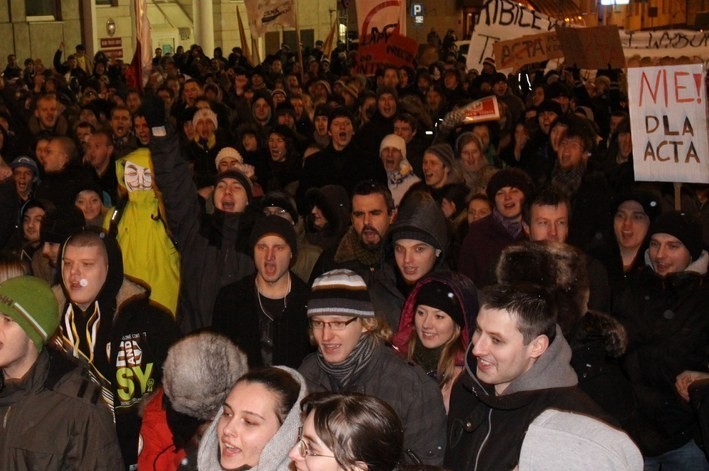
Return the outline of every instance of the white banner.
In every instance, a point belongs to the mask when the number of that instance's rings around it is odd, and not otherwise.
[[[690,58],[701,58],[706,68],[709,64],[709,31],[675,30],[653,31],[627,31],[621,30],[619,33],[626,60],[635,55],[642,57],[660,58],[666,56],[673,57],[686,56]]]
[[[705,85],[706,73],[701,64],[632,68],[628,69],[629,110],[631,118],[635,179],[639,181],[652,181],[698,183],[709,183],[709,146],[707,132],[707,98]]]
[[[496,41],[513,39],[528,35],[532,35],[552,31],[556,24],[564,24],[563,20],[558,20],[509,0],[489,0],[483,7],[477,17],[477,22],[473,32],[467,56],[466,69],[474,68],[481,72],[483,60],[487,57],[493,57],[493,45]],[[510,73],[512,69],[507,69]]]
[[[245,2],[252,38],[257,39],[265,33],[271,25],[279,25],[285,27],[296,27],[296,16],[294,0],[245,0]]]
[[[396,31],[402,36],[406,36],[406,2],[403,0],[357,0],[356,5],[360,46],[371,43],[375,43],[385,41],[387,36]]]

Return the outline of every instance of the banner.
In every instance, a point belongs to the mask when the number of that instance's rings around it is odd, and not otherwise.
[[[495,42],[502,40],[509,40],[529,35],[552,32],[557,24],[564,24],[563,20],[558,20],[509,0],[488,0],[478,14],[475,27],[472,36],[467,56],[466,69],[474,68],[481,72],[483,60],[487,57],[493,57],[493,46]],[[497,67],[498,71],[505,71],[507,70]],[[511,68],[506,72],[512,72]]]
[[[600,26],[587,28],[557,28],[556,32],[563,51],[563,56],[567,65],[574,65],[579,68],[586,69],[606,69],[609,65],[615,69],[625,68],[625,58],[619,35],[617,26]]]
[[[357,0],[356,5],[360,47],[371,42],[376,43],[380,42],[392,34],[396,33],[402,36],[406,36],[406,2],[403,0]]]
[[[515,39],[494,42],[493,50],[497,68],[501,70],[510,69],[514,71],[529,63],[539,62],[551,59],[563,57],[563,53],[557,36],[555,32],[535,34]]]
[[[296,27],[296,16],[294,0],[244,0],[246,6],[252,38],[257,39],[265,33],[271,25],[279,25],[285,27]]]
[[[462,113],[461,124],[470,124],[491,121],[497,121],[500,117],[499,105],[496,96],[492,95],[472,102],[462,108],[458,112]]]
[[[412,39],[401,35],[394,33],[380,38],[376,41],[371,41],[365,45],[360,45],[357,52],[357,72],[369,76],[375,75],[377,69],[387,65],[392,65],[396,67],[408,66],[413,68],[415,58],[418,51],[418,43]]]
[[[666,56],[675,57],[684,56],[701,58],[705,64],[705,69],[709,64],[709,31],[675,30],[653,31],[627,31],[621,30],[619,34],[626,58],[636,55],[643,57],[662,57]]]
[[[707,96],[704,84],[706,77],[702,64],[633,68],[628,68],[628,86],[632,136],[635,180],[642,181],[709,183],[709,146],[707,132]]]

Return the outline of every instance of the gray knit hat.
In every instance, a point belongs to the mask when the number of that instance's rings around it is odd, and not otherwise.
[[[363,278],[353,271],[345,269],[336,269],[325,273],[314,280],[307,312],[308,317],[319,315],[347,315],[361,317],[375,317],[374,307],[371,301],[367,286]]]
[[[182,338],[170,348],[163,367],[163,384],[164,390],[176,411],[201,420],[211,420],[219,410],[236,380],[248,371],[247,358],[226,336],[210,332],[202,332]]]
[[[433,154],[438,157],[445,166],[452,171],[456,168],[455,163],[455,156],[452,147],[448,144],[436,144],[429,147],[424,152]]]

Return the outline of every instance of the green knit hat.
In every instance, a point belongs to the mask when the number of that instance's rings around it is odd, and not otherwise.
[[[38,351],[42,351],[44,345],[54,333],[59,324],[58,305],[55,297],[50,287],[45,281],[33,276],[24,276],[10,279],[0,284],[0,312],[13,319],[26,333],[36,346]]]

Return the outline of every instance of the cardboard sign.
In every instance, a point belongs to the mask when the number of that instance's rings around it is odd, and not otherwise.
[[[563,53],[559,41],[555,32],[535,34],[515,39],[499,41],[494,44],[493,48],[497,69],[511,69],[515,71],[527,64],[531,63],[540,62],[550,59],[563,57]]]
[[[706,90],[705,85],[706,73],[701,64],[632,68],[628,68],[628,84],[635,180],[642,181],[709,183],[709,146],[707,132]]]
[[[418,43],[413,39],[394,33],[376,42],[370,42],[367,44],[359,47],[357,54],[357,68],[358,72],[370,76],[375,74],[377,69],[388,64],[397,67],[406,66],[413,67],[415,57],[418,51]]]
[[[510,40],[524,36],[554,31],[556,24],[564,24],[563,20],[558,20],[509,0],[488,0],[477,15],[475,28],[472,35],[466,62],[466,69],[474,68],[481,72],[483,60],[487,57],[493,57],[493,43],[502,40]],[[511,73],[512,69],[506,70],[498,66],[496,70]]]
[[[586,69],[606,69],[610,65],[613,69],[625,68],[625,58],[617,26],[600,26],[588,28],[557,28],[556,32],[564,55],[566,64]]]

